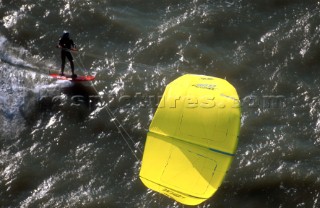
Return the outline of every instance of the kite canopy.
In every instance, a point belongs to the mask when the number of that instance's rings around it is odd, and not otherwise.
[[[176,79],[167,86],[150,126],[145,146],[140,174],[140,178],[147,187],[153,190],[161,193],[183,204],[190,205],[196,205],[201,203],[206,200],[214,194],[221,184],[231,163],[235,153],[237,145],[240,126],[240,102],[235,88],[225,80],[218,78],[206,76],[187,74]]]

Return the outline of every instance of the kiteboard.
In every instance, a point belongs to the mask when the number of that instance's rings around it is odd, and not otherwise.
[[[239,98],[235,88],[226,80],[209,76],[188,74],[180,77],[168,84],[163,95],[149,128],[143,155],[142,163],[139,176],[143,183],[149,188],[173,199],[183,204],[190,205],[196,205],[202,203],[213,195],[222,183],[225,176],[235,155],[240,127],[240,119],[241,111]]]
[[[78,75],[77,77],[73,77],[70,75],[62,75],[54,73],[50,73],[49,75],[53,78],[60,80],[77,81],[93,81],[95,78],[95,76],[91,75]]]

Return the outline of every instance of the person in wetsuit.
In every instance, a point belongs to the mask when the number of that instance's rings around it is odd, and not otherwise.
[[[76,77],[77,76],[74,72],[74,64],[72,55],[70,51],[70,50],[75,51],[77,51],[76,47],[72,39],[70,39],[70,35],[69,32],[65,31],[64,31],[62,36],[60,37],[59,42],[57,47],[60,48],[61,48],[61,62],[62,60],[61,67],[61,71],[60,75],[64,76],[64,70],[65,66],[66,58],[69,60],[72,73],[72,77]]]

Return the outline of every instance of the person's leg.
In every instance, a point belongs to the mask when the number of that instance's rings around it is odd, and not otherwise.
[[[61,71],[60,75],[64,75],[65,61],[66,56],[64,51],[61,51]]]
[[[74,65],[73,58],[70,52],[68,52],[67,57],[70,63],[71,70],[72,74],[72,76],[76,76],[74,72]]]
[[[73,60],[70,60],[70,64],[72,73],[73,76],[74,74],[74,64]]]

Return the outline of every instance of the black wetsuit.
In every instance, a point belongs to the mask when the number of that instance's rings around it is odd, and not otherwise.
[[[74,75],[74,67],[73,58],[71,52],[69,51],[71,48],[75,48],[75,46],[73,40],[68,37],[66,37],[62,36],[59,41],[59,45],[61,48],[61,62],[62,60],[61,69],[61,74],[64,74],[65,63],[65,59],[68,58],[71,67],[72,75]]]

